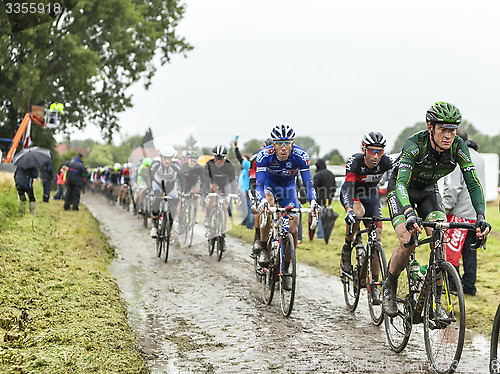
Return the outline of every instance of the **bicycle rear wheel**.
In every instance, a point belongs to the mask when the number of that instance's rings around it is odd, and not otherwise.
[[[442,294],[436,295],[434,286],[428,288],[425,300],[423,321],[424,323],[424,336],[426,351],[431,368],[438,373],[453,373],[457,368],[460,360],[464,342],[465,332],[465,304],[463,290],[460,279],[454,267],[447,262],[443,262],[436,268],[433,264],[427,271],[431,271],[430,275],[435,278],[431,285],[439,279],[443,279]],[[441,304],[446,315],[445,318],[438,318],[436,311],[436,304]]]
[[[384,314],[385,330],[389,345],[394,352],[399,353],[405,348],[409,340],[412,328],[412,322],[413,308],[411,303],[411,299],[409,295],[408,270],[406,266],[399,276],[396,295],[396,299],[398,314],[396,317],[390,317]]]
[[[500,324],[500,305],[499,305],[496,312],[493,325],[491,338],[490,349],[490,374],[496,374],[500,373],[500,364],[498,358],[498,347]]]
[[[357,264],[356,254],[356,250],[353,248],[351,252],[351,272],[348,274],[342,272],[341,279],[343,284],[344,296],[345,302],[348,310],[352,312],[356,310],[358,304],[360,293],[360,287],[359,270]]]
[[[292,235],[289,233],[287,233],[282,243],[283,256],[282,259],[284,260],[285,256],[285,252],[288,245],[290,256],[290,261],[288,271],[286,274],[281,270],[279,278],[280,284],[281,309],[284,316],[287,317],[291,314],[293,307],[295,291],[296,281],[296,255],[294,241]]]
[[[372,322],[375,326],[380,326],[384,319],[381,302],[383,281],[386,277],[387,269],[386,259],[384,249],[380,243],[376,243],[372,249],[372,255],[374,255],[374,261],[371,259],[372,265],[367,268],[368,279],[367,280],[367,293],[369,310]],[[377,280],[373,279],[372,266],[373,266],[377,266],[380,270]],[[373,296],[374,292],[378,297],[378,299],[374,301]],[[379,258],[375,261],[375,257]]]

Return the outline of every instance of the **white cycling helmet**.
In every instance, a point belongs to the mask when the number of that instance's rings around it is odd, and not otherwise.
[[[177,154],[176,150],[171,146],[169,145],[165,145],[167,146],[163,146],[160,150],[160,156],[165,157],[175,157]]]
[[[118,170],[121,169],[121,164],[119,163],[115,163],[113,167],[114,170]]]

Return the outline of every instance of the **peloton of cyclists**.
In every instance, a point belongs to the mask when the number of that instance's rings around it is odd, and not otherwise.
[[[341,203],[347,212],[345,217],[346,225],[345,242],[342,248],[341,267],[344,272],[349,273],[351,268],[351,254],[353,237],[359,227],[358,217],[382,217],[377,185],[385,173],[392,168],[392,161],[384,152],[386,141],[381,132],[369,132],[362,137],[362,153],[357,153],[350,157],[346,164],[346,177],[341,189],[340,197]],[[378,259],[372,259],[373,268],[373,278],[377,283],[380,272]],[[379,305],[381,301],[379,292],[376,287],[371,287],[373,304]],[[382,222],[377,222],[376,235],[377,241],[381,243]]]
[[[296,179],[299,171],[300,171],[311,207],[316,215],[319,207],[317,203],[309,166],[309,156],[303,149],[294,144],[295,131],[288,125],[278,125],[270,132],[273,144],[260,150],[256,159],[257,164],[256,175],[256,195],[259,202],[259,208],[261,212],[279,203],[280,207],[289,207],[300,208],[296,188]],[[271,226],[271,220],[268,220],[265,227],[261,229],[259,262],[260,266],[267,266],[269,262],[269,251],[267,247],[267,243]],[[299,222],[298,214],[292,213],[289,220],[289,230],[293,237],[296,246]],[[285,261],[283,265],[283,271],[287,274],[289,263]],[[287,277],[290,282],[284,285],[287,290],[291,288],[291,279]]]
[[[173,224],[173,217],[175,217],[176,208],[178,203],[178,197],[176,185],[177,176],[181,166],[178,160],[173,159],[177,154],[176,150],[171,145],[166,145],[160,149],[160,161],[154,161],[151,165],[151,189],[154,195],[154,199],[152,205],[152,227],[150,233],[151,238],[156,238],[158,226],[159,210],[162,196],[167,196],[172,198],[169,202],[170,224]]]
[[[400,242],[392,254],[389,264],[388,275],[384,283],[382,309],[388,316],[393,317],[398,313],[396,299],[397,280],[415,247],[405,248],[404,245],[416,231],[422,232],[421,220],[430,221],[438,219],[446,219],[436,182],[459,166],[462,172],[477,216],[476,225],[476,236],[481,239],[487,236],[491,228],[485,219],[485,202],[482,188],[480,184],[465,141],[456,136],[456,131],[461,122],[461,113],[454,105],[444,102],[438,102],[431,106],[426,114],[427,129],[414,134],[404,144],[400,158],[390,179],[388,190],[389,210],[393,226]],[[446,314],[438,299],[436,299],[438,318],[447,319]],[[440,285],[435,293],[441,294]]]

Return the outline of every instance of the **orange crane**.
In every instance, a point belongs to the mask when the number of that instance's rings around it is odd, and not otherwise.
[[[46,121],[43,115],[43,107],[32,105],[32,111],[25,114],[20,126],[15,135],[12,141],[11,147],[6,156],[2,162],[7,163],[11,163],[14,153],[17,148],[22,137],[26,131],[30,123],[31,120],[42,127],[46,125]]]

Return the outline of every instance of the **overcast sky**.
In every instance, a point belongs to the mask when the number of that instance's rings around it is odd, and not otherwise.
[[[187,10],[178,30],[195,48],[186,59],[176,55],[171,63],[159,69],[148,91],[140,83],[132,87],[134,107],[120,116],[121,132],[129,135],[142,134],[149,125],[155,136],[166,135],[185,127],[196,133],[201,145],[229,144],[238,132],[241,144],[253,138],[265,139],[273,126],[283,123],[290,124],[299,136],[310,135],[321,146],[321,155],[337,147],[345,158],[359,151],[361,136],[368,131],[380,131],[387,137],[390,149],[402,129],[424,120],[426,111],[435,101],[450,101],[461,110],[463,118],[470,121],[483,132],[491,135],[498,134],[500,129],[500,40],[500,1],[420,1],[416,2],[363,0],[357,1],[312,0],[308,1],[238,0],[186,0]],[[75,137],[97,136],[97,130],[89,130]]]

